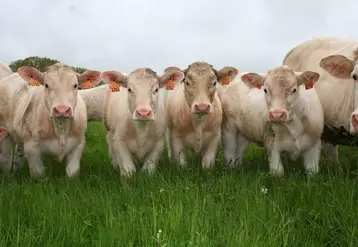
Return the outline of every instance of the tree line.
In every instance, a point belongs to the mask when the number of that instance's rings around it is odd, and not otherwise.
[[[24,59],[20,59],[12,62],[9,65],[9,66],[13,72],[16,72],[20,67],[25,66],[30,66],[35,68],[41,72],[44,72],[48,66],[50,66],[56,63],[57,63],[61,62],[55,59],[52,59],[45,57],[32,56]],[[81,74],[82,73],[88,69],[85,68],[77,67],[73,66],[76,72]],[[105,83],[102,81],[95,86],[98,86],[102,85]]]

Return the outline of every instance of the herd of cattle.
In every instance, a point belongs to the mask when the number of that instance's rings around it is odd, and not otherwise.
[[[234,168],[240,165],[249,143],[255,143],[265,148],[268,154],[270,173],[275,176],[284,176],[280,155],[284,151],[294,160],[303,155],[303,164],[310,177],[319,171],[319,161],[321,149],[324,155],[334,163],[339,165],[337,144],[350,145],[350,139],[358,130],[358,64],[358,41],[335,38],[314,38],[297,46],[288,52],[281,66],[268,70],[266,74],[250,73],[240,73],[235,67],[225,67],[219,71],[206,62],[194,62],[184,70],[176,67],[168,67],[161,76],[147,68],[139,68],[130,73],[88,71],[78,75],[70,66],[59,63],[52,65],[43,73],[32,67],[22,66],[14,74],[5,63],[0,63],[0,167],[5,172],[21,168],[26,157],[31,177],[38,180],[44,173],[42,154],[53,156],[59,162],[65,160],[67,177],[76,176],[80,170],[80,162],[85,145],[85,134],[88,121],[102,121],[105,127],[111,165],[126,177],[136,171],[135,162],[143,162],[142,169],[152,173],[167,143],[169,157],[177,159],[179,166],[186,166],[186,151],[190,149],[197,154],[202,154],[202,168],[214,167],[218,145],[222,140],[225,163]],[[93,87],[103,80],[105,85]],[[15,155],[12,144],[16,144]]]

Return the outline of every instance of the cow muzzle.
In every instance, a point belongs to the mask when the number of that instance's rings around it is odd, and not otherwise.
[[[153,112],[151,108],[147,107],[139,107],[135,110],[133,118],[134,120],[145,121],[153,120]]]
[[[287,120],[287,111],[283,110],[279,110],[277,109],[275,110],[271,110],[269,113],[268,121],[269,120],[271,122],[286,122]]]
[[[211,110],[211,105],[209,104],[204,103],[200,103],[198,104],[194,104],[192,111],[192,113],[197,114],[209,114]]]
[[[72,116],[72,108],[68,106],[64,105],[60,105],[53,107],[52,112],[52,116],[56,118],[71,118]]]

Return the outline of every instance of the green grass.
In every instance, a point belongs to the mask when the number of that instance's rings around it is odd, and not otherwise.
[[[72,180],[67,179],[64,167],[46,158],[46,175],[42,181],[36,182],[30,179],[27,165],[18,173],[10,175],[2,175],[0,190],[0,246],[206,246],[242,246],[246,247],[253,246],[358,246],[358,197],[357,168],[357,155],[349,148],[341,148],[340,158],[342,163],[342,171],[334,172],[322,157],[321,174],[309,182],[305,177],[300,161],[293,163],[284,158],[285,178],[280,181],[267,176],[268,163],[262,149],[252,146],[246,155],[244,168],[239,171],[230,171],[221,163],[221,152],[218,153],[217,166],[213,171],[203,171],[197,159],[191,158],[188,169],[177,169],[175,164],[169,164],[165,151],[156,173],[151,177],[141,172],[136,173],[132,179],[124,180],[110,167],[103,125],[91,122],[87,134],[87,145],[82,161],[80,177]],[[262,188],[267,188],[267,194],[262,192]]]

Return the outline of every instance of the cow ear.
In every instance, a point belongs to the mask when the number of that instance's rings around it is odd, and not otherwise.
[[[224,67],[224,68],[217,72],[218,76],[218,80],[221,85],[226,85],[230,83],[238,74],[239,72],[236,68],[232,67]]]
[[[127,78],[121,73],[117,71],[105,71],[107,72],[102,72],[101,77],[103,81],[109,85],[110,89],[112,92],[116,92],[120,91],[120,87],[127,87]]]
[[[1,79],[12,74],[13,74],[13,73],[9,66],[6,64],[2,62],[0,62],[0,79]]]
[[[169,66],[171,67],[167,67],[164,71],[164,73],[168,72],[172,70],[182,71],[181,70],[181,69],[175,66]]]
[[[40,84],[42,85],[44,81],[44,78],[43,73],[42,73],[35,68],[27,66],[21,66],[17,71],[17,72],[29,85],[34,86],[39,86]]]
[[[100,78],[101,72],[97,71],[95,71],[89,70],[91,71],[86,71],[83,73],[79,75],[78,73],[78,81],[80,85],[81,89],[88,89],[93,87],[98,84],[101,80],[101,76]]]
[[[167,72],[162,75],[159,79],[159,85],[161,88],[165,86],[166,90],[173,90],[175,87],[177,85],[183,80],[185,76],[183,72],[179,70],[173,69],[169,70],[167,70]]]
[[[256,88],[260,89],[263,85],[264,83],[265,77],[260,75],[256,73],[248,73],[241,76],[241,80],[250,88]]]
[[[303,84],[305,85],[306,90],[313,88],[314,84],[319,80],[320,76],[320,74],[312,71],[306,71],[297,76],[298,87],[299,86]]]
[[[319,64],[321,68],[328,72],[331,75],[337,78],[344,79],[349,79],[354,68],[354,61],[342,55],[341,55],[335,54],[337,55],[332,55],[322,58]]]

